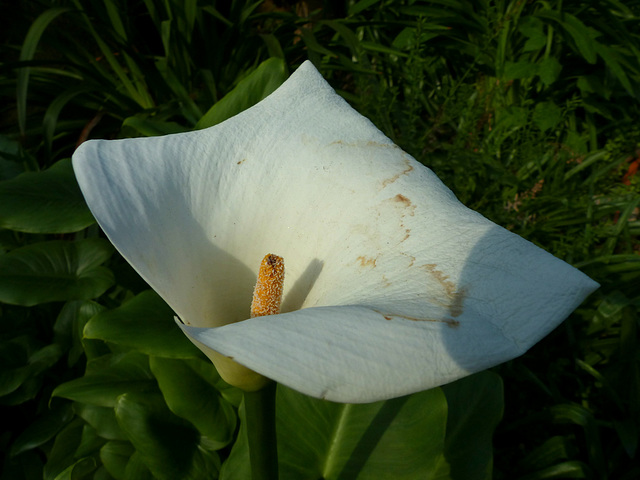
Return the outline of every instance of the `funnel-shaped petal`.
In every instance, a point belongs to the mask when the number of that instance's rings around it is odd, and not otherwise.
[[[156,138],[85,142],[72,159],[77,177],[90,208],[113,244],[184,321],[183,329],[224,371],[227,358],[309,395],[345,402],[365,402],[388,398],[440,385],[520,355],[557,325],[598,285],[574,268],[463,206],[435,175],[394,144],[334,92],[309,62],[302,65],[277,91],[252,108],[210,129]],[[282,314],[248,319],[259,264],[267,252],[284,257],[286,271]]]

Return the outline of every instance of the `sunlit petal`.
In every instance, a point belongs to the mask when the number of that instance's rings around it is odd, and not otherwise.
[[[227,121],[206,130],[149,139],[85,142],[74,155],[74,169],[88,204],[111,241],[140,274],[164,298],[188,327],[220,327],[206,330],[184,328],[193,340],[218,352],[206,351],[218,366],[229,357],[255,371],[314,396],[343,401],[371,401],[432,387],[517,356],[559,324],[597,285],[580,272],[463,206],[435,175],[394,144],[335,93],[308,61],[266,100]],[[258,266],[267,252],[283,257],[286,268],[282,314],[248,320]]]

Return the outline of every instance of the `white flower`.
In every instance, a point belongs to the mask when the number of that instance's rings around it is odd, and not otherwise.
[[[245,112],[209,129],[164,137],[86,142],[74,153],[73,166],[90,209],[113,244],[184,322],[183,331],[210,356],[226,380],[247,389],[259,388],[264,381],[256,372],[314,397],[343,402],[367,402],[394,397],[438,386],[520,355],[559,324],[598,285],[581,272],[462,205],[432,172],[399,148],[336,94],[309,62],[304,63],[275,93]],[[250,318],[249,310],[260,261],[269,252],[283,257],[286,268],[282,314]]]

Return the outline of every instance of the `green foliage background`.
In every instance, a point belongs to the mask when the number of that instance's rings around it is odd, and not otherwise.
[[[444,387],[387,402],[361,406],[322,403],[279,386],[277,399],[281,479],[409,478],[495,479],[640,478],[640,353],[638,336],[640,295],[640,135],[640,1],[564,1],[362,0],[341,3],[316,1],[36,0],[0,3],[0,31],[4,32],[0,70],[0,381],[2,479],[248,478],[247,446],[240,392],[222,383],[214,369],[174,326],[171,312],[102,237],[76,185],[68,157],[83,139],[160,135],[213,125],[252,105],[275,89],[302,60],[310,59],[342,95],[406,151],[434,170],[465,204],[583,270],[603,286],[559,328],[519,360]]]

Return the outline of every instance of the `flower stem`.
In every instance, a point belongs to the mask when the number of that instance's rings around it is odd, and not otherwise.
[[[252,480],[278,480],[278,465],[277,444],[275,420],[275,405],[276,383],[272,382],[258,392],[244,392],[245,419],[247,426],[247,432],[252,476]]]

